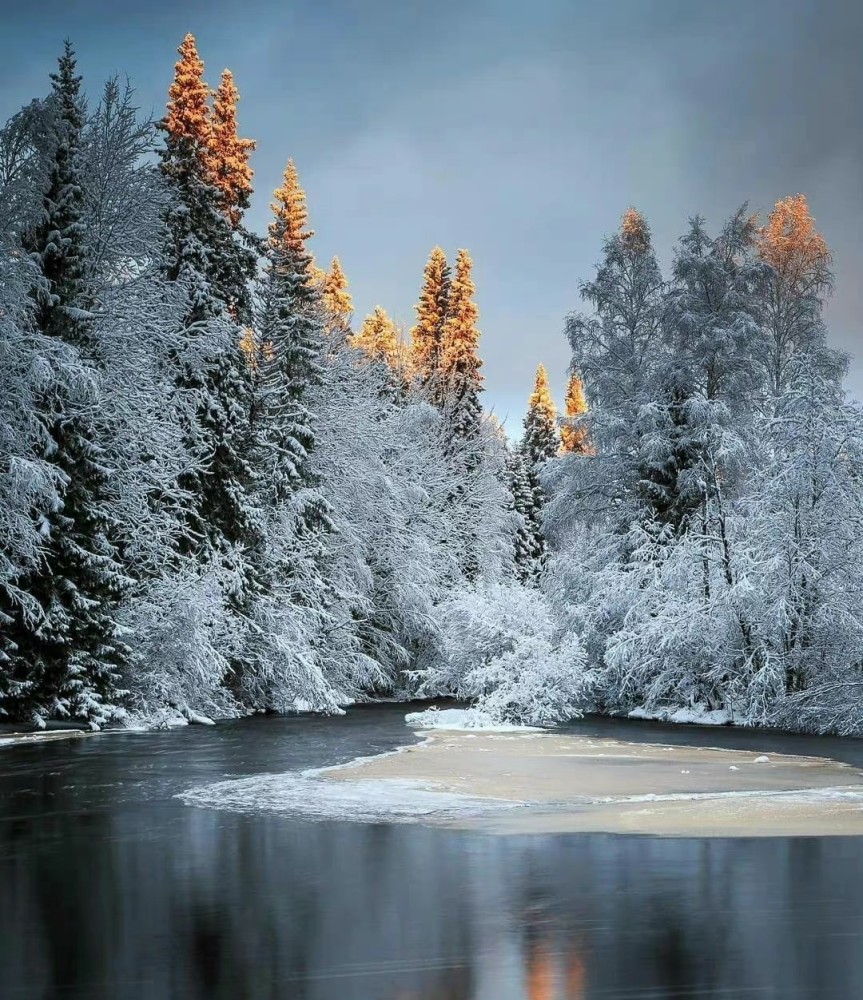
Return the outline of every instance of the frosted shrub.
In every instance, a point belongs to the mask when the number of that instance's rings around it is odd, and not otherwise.
[[[590,704],[592,680],[585,668],[585,656],[576,634],[562,635],[547,601],[540,592],[515,585],[497,584],[458,592],[440,607],[442,641],[439,661],[424,673],[423,688],[427,693],[447,693],[476,702],[476,706],[495,720],[533,724],[551,724],[577,715]]]

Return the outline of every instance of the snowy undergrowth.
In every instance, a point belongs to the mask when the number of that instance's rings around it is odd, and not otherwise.
[[[548,600],[536,589],[510,584],[488,584],[455,592],[439,609],[442,637],[437,659],[421,673],[421,695],[447,694],[473,703],[474,709],[493,722],[534,725],[548,725],[576,717],[591,704],[592,676],[586,668],[586,658],[577,634],[561,630]]]

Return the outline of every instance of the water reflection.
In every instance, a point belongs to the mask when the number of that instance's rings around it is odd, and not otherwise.
[[[190,738],[188,759],[99,752],[45,751],[38,765],[0,772],[0,999],[5,1000],[502,1000],[660,1000],[684,998],[807,1000],[858,1000],[863,993],[863,839],[693,841],[587,835],[498,838],[405,826],[306,823],[271,815],[257,817],[187,807],[170,797],[191,770],[207,781],[250,767],[285,765],[273,746],[244,747],[243,767],[232,771],[224,739],[239,753],[242,733]]]
[[[145,812],[80,814],[66,827],[62,851],[51,836],[36,853],[15,851],[22,828],[3,823],[0,893],[0,996],[12,998],[292,998],[315,1000],[581,1000],[593,997],[859,997],[863,974],[861,845],[857,840],[737,841],[667,841],[599,836],[498,839],[405,827],[294,824],[277,817],[258,818],[187,809],[163,817],[171,836],[147,835]]]

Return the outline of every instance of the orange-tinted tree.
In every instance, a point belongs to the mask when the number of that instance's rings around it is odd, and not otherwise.
[[[237,109],[239,95],[231,70],[225,69],[222,74],[219,86],[213,95],[212,115],[206,137],[206,161],[211,181],[220,193],[220,206],[234,229],[239,226],[243,213],[248,207],[252,189],[253,171],[248,160],[256,145],[254,140],[242,138],[238,135]]]

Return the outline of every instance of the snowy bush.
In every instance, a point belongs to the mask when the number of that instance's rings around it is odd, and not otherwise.
[[[575,633],[561,634],[548,601],[536,590],[510,584],[491,584],[457,592],[440,607],[441,649],[435,664],[423,672],[424,693],[446,693],[470,700],[493,720],[541,725],[555,723],[580,714],[591,702],[592,676],[585,670],[585,655]]]

